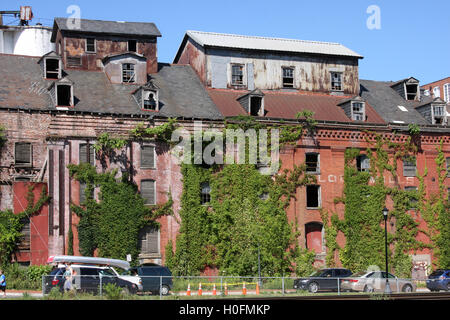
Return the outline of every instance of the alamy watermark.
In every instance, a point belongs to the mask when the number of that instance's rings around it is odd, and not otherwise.
[[[279,168],[279,129],[274,128],[270,129],[260,129],[256,130],[251,128],[245,131],[242,129],[228,129],[224,132],[218,129],[210,129],[204,130],[203,125],[201,121],[195,121],[193,133],[183,128],[178,128],[172,133],[171,142],[176,144],[172,151],[179,164],[204,164],[209,165],[220,164],[254,164],[264,168],[260,173],[267,174],[275,174]]]
[[[369,30],[375,30],[373,29],[380,30],[381,28],[381,10],[379,6],[375,5],[371,5],[367,8],[366,13],[371,15],[366,19],[366,25]]]

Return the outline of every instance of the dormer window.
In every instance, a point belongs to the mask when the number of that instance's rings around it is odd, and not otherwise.
[[[45,68],[45,78],[48,79],[60,79],[61,75],[60,60],[58,59],[48,58],[44,60]]]
[[[446,116],[445,105],[432,105],[432,123],[435,124],[445,124],[446,120]]]
[[[257,96],[251,96],[250,99],[250,115],[255,116],[263,116],[264,112],[262,103],[263,101],[263,97]]]
[[[129,63],[125,63],[123,64],[122,65],[122,82],[125,83],[134,83],[135,81],[135,75],[134,64]]]
[[[73,101],[72,86],[67,84],[57,84],[56,87],[56,96],[57,106],[62,106],[64,107],[73,106]]]
[[[418,97],[419,87],[418,83],[410,84],[407,83],[406,86],[406,94],[407,100],[419,100],[417,99]]]
[[[144,90],[143,95],[143,109],[157,111],[158,109],[158,96],[157,92],[146,90]]]
[[[357,121],[364,121],[365,119],[365,103],[363,102],[352,102],[352,120]]]

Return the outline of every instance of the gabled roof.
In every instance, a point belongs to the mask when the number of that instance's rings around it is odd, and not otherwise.
[[[75,106],[69,110],[75,112],[123,115],[145,115],[150,116],[190,118],[215,120],[223,117],[211,99],[193,70],[190,66],[181,66],[161,65],[158,73],[152,74],[152,80],[159,90],[160,111],[143,111],[134,98],[132,93],[141,86],[136,84],[112,84],[103,71],[64,70],[67,77],[58,81],[43,79],[41,68],[37,62],[40,58],[24,56],[0,54],[0,70],[9,76],[0,78],[0,108],[58,112],[47,89],[51,85],[70,79],[73,86],[73,91]]]
[[[84,33],[92,33],[114,35],[130,35],[146,37],[162,37],[160,32],[154,23],[144,22],[135,22],[113,21],[92,20],[84,19],[80,19],[80,28],[75,29],[72,25],[74,23],[68,18],[54,18],[53,33],[52,31],[51,41],[55,43],[57,29],[65,31]]]
[[[216,33],[188,30],[182,43],[189,37],[200,45],[206,47],[213,47],[254,50],[283,52],[316,54],[352,57],[362,59],[362,56],[355,52],[338,43],[300,40],[279,38],[263,37]],[[175,58],[175,62],[182,49],[182,44]]]
[[[320,121],[341,122],[353,123],[353,121],[347,117],[344,111],[338,104],[344,97],[338,96],[322,94],[308,93],[286,92],[263,90],[264,96],[264,103],[265,117],[269,118],[288,119],[297,119],[296,114],[301,111],[308,110],[315,112],[313,118]],[[243,108],[237,99],[246,93],[247,91],[223,89],[207,89],[210,96],[221,112],[224,117],[229,117],[248,114],[244,108]],[[384,120],[375,112],[369,103],[366,103],[366,107],[367,123],[384,124]]]

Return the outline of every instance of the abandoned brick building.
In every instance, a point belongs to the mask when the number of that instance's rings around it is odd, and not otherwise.
[[[443,139],[443,151],[450,167],[450,129],[448,125],[449,106],[442,99],[424,95],[418,80],[412,77],[395,82],[359,80],[358,63],[363,57],[340,44],[187,31],[172,64],[157,62],[157,40],[161,35],[154,23],[140,23],[82,20],[79,29],[68,28],[67,19],[55,18],[51,40],[56,50],[39,57],[0,54],[0,69],[4,75],[0,80],[0,124],[5,127],[7,141],[1,153],[1,187],[0,209],[22,210],[27,183],[37,183],[47,189],[52,199],[39,215],[32,217],[27,230],[30,241],[18,251],[17,259],[25,263],[42,264],[49,255],[67,253],[67,236],[70,225],[76,225],[77,217],[70,211],[70,202],[79,203],[83,186],[69,177],[67,165],[89,162],[102,171],[117,167],[121,172],[132,170],[132,177],[148,204],[163,203],[172,192],[174,215],[160,218],[161,230],[145,230],[141,240],[141,261],[164,263],[164,248],[169,240],[175,240],[179,227],[178,218],[182,188],[180,167],[162,142],[131,142],[121,152],[121,156],[104,163],[97,159],[92,146],[101,133],[125,134],[141,123],[150,126],[160,125],[172,116],[188,129],[199,119],[206,126],[222,126],[224,118],[239,115],[252,115],[259,121],[297,123],[296,113],[306,110],[313,111],[317,126],[314,136],[303,136],[295,145],[282,149],[280,157],[284,169],[307,162],[309,173],[317,175],[317,183],[297,190],[296,199],[287,210],[288,219],[300,221],[302,234],[298,240],[303,247],[315,250],[318,263],[325,263],[324,229],[319,210],[324,207],[342,214],[343,210],[332,201],[343,192],[344,152],[349,147],[365,150],[369,147],[365,132],[370,130],[398,142],[406,141],[410,123],[419,126],[421,150],[414,164],[404,160],[398,167],[398,180],[387,180],[403,189],[417,187],[419,183],[415,173],[427,166],[430,172],[435,172],[436,145]],[[414,262],[431,264],[431,252],[425,249],[413,257]],[[427,188],[437,191],[438,183],[432,174],[426,177]],[[365,171],[370,164],[362,157],[358,168]],[[74,228],[74,251],[78,254],[76,228]],[[450,193],[450,178],[444,182]]]

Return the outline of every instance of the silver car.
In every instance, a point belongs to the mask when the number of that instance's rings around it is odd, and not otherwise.
[[[371,272],[359,273],[352,276],[341,281],[341,289],[344,291],[373,292],[384,292],[386,284],[386,272],[382,271],[369,271]],[[416,285],[409,280],[405,279],[400,279],[389,273],[388,274],[388,281],[392,292],[416,292]]]

